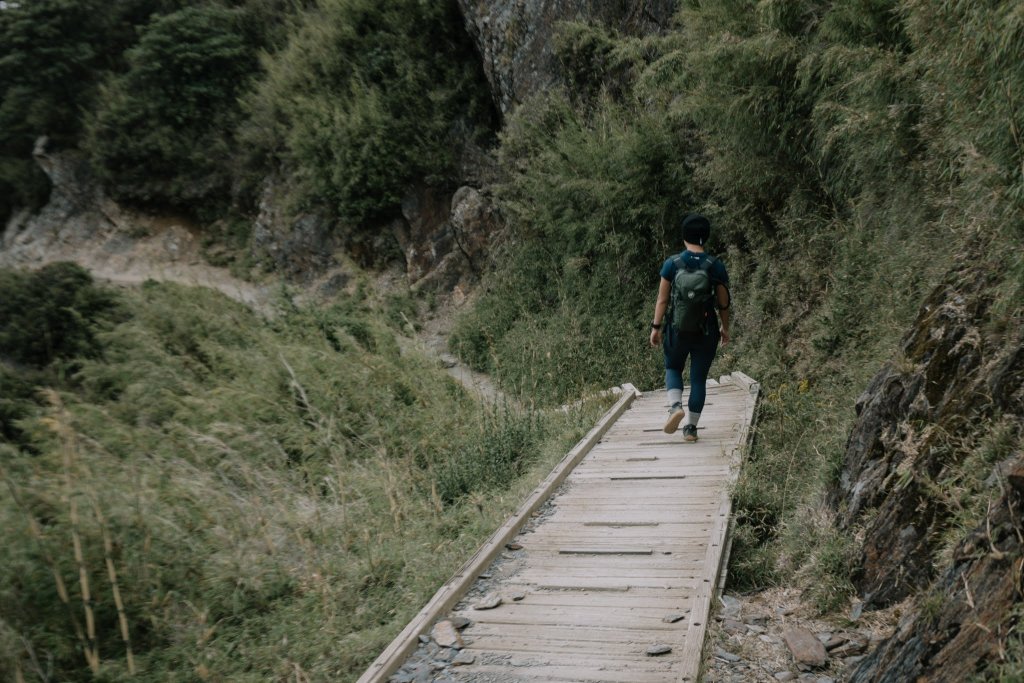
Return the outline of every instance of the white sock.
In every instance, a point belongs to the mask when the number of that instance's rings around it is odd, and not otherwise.
[[[677,403],[681,404],[682,394],[683,393],[682,389],[668,389],[668,394],[669,408]]]
[[[686,416],[686,420],[685,424],[690,425],[697,426],[701,415],[701,413],[697,413],[689,411]]]

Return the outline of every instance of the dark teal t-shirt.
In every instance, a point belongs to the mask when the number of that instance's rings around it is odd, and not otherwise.
[[[714,262],[708,272],[713,284],[722,284],[728,288],[729,279],[725,264],[719,259],[715,258]],[[698,269],[709,256],[705,253],[695,253],[687,250],[679,254],[685,267],[694,269]],[[674,256],[666,260],[660,272],[661,277],[672,283],[678,269]],[[716,306],[716,296],[708,302],[708,308],[711,315],[717,319]]]

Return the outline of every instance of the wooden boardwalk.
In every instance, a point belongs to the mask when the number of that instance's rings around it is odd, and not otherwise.
[[[660,430],[666,416],[664,391],[640,394],[627,384],[623,397],[510,519],[436,596],[358,682],[387,681],[440,618],[465,617],[473,623],[462,631],[465,665],[445,667],[436,680],[473,682],[554,681],[653,683],[698,680],[704,639],[712,601],[724,575],[731,508],[730,492],[749,436],[759,386],[740,372],[710,383],[697,443],[684,443],[681,431],[669,436]],[[477,609],[485,593],[503,598],[496,609]],[[672,651],[658,655],[647,654],[650,647],[667,646]]]

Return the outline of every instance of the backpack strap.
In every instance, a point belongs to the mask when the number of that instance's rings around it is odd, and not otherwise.
[[[709,254],[704,264],[702,265],[702,269],[706,269],[706,271],[713,284],[717,285],[721,285],[726,288],[728,299],[728,303],[723,307],[718,305],[717,298],[717,290],[713,296],[714,305],[717,310],[728,310],[731,306],[731,293],[727,284],[723,282],[718,281],[711,275],[710,270],[711,266],[718,260]]]

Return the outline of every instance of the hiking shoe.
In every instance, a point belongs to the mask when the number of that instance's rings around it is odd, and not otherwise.
[[[669,410],[669,417],[663,428],[663,431],[668,434],[674,433],[677,429],[680,423],[685,416],[685,412],[681,403],[674,403]]]
[[[682,430],[683,434],[684,441],[690,442],[694,442],[698,440],[697,429],[696,425],[685,425]]]

